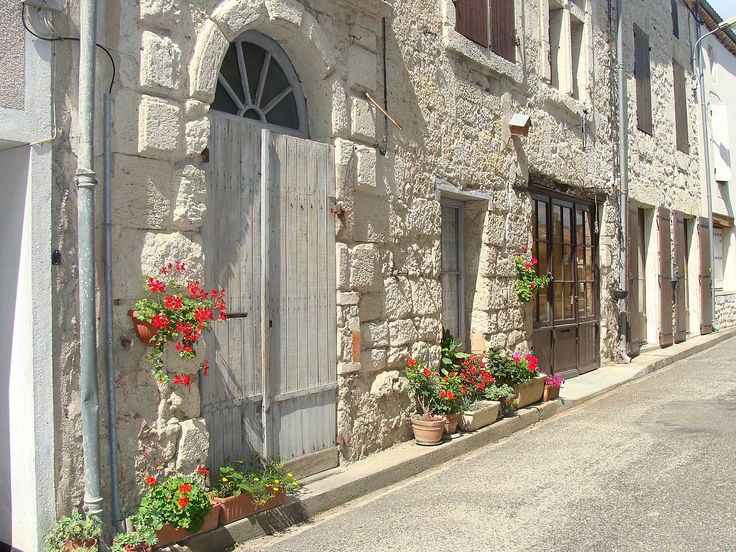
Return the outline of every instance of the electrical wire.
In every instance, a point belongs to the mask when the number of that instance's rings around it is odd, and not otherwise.
[[[61,36],[51,37],[45,37],[34,32],[29,26],[26,19],[26,8],[25,4],[22,4],[22,23],[26,31],[35,37],[41,40],[52,42],[68,40],[80,42],[80,38],[76,37]],[[116,76],[116,65],[110,51],[104,46],[95,42],[95,46],[101,49],[108,57],[111,64],[112,74],[108,90],[108,93],[112,94],[112,90]]]

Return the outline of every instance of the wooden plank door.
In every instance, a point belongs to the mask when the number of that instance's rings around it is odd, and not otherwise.
[[[260,129],[235,119],[212,114],[209,144],[210,162],[206,165],[208,186],[207,197],[208,208],[203,227],[203,247],[205,258],[205,284],[211,287],[226,288],[229,320],[214,325],[214,330],[205,337],[210,366],[209,376],[200,378],[201,411],[210,435],[208,466],[214,471],[228,461],[247,460],[255,453],[263,454],[261,359],[260,262],[261,233],[260,226]]]
[[[640,239],[641,233],[640,226],[639,208],[635,206],[629,208],[629,216],[627,248],[628,270],[629,279],[628,284],[629,293],[627,301],[627,313],[629,322],[628,349],[628,354],[635,357],[640,353],[642,341],[642,330],[646,331],[646,326],[641,313],[641,300],[639,283],[641,275],[640,257],[642,246]]]
[[[673,344],[673,293],[672,270],[671,235],[670,210],[659,206],[657,210],[657,219],[659,243],[659,307],[659,338],[660,346],[665,347]]]
[[[336,445],[337,417],[336,327],[335,236],[334,216],[331,211],[334,201],[334,152],[331,146],[263,130],[262,160],[263,223],[264,290],[264,394],[267,398],[264,413],[266,455],[292,462],[293,470],[303,476],[337,466],[338,452]]]
[[[699,217],[698,222],[698,231],[700,255],[700,290],[701,320],[700,329],[701,335],[710,334],[713,330],[713,321],[712,284],[712,269],[710,251],[710,236],[709,219],[705,217]]]
[[[674,338],[675,343],[679,343],[686,340],[687,328],[687,291],[686,242],[686,238],[685,221],[683,213],[673,210],[671,219],[672,227],[672,237],[674,254],[673,263],[673,278],[675,315]]]

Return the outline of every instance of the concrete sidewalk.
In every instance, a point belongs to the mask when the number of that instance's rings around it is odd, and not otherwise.
[[[735,328],[706,336],[698,336],[672,347],[644,352],[629,365],[608,365],[567,382],[558,400],[519,410],[516,416],[503,419],[474,433],[457,435],[449,442],[437,447],[420,447],[412,441],[400,444],[355,463],[326,472],[305,480],[306,489],[299,501],[293,500],[281,507],[189,539],[185,548],[195,552],[224,550],[238,543],[283,530],[297,523],[307,521],[315,515],[340,506],[352,500],[395,484],[476,449],[498,441],[518,431],[673,363],[708,349],[736,334]]]

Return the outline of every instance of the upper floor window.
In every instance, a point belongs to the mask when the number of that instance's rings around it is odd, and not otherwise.
[[[676,141],[677,149],[685,153],[689,153],[688,114],[686,84],[684,69],[680,64],[673,60],[674,107],[675,111]]]
[[[573,98],[582,100],[586,100],[587,76],[587,42],[586,42],[584,1],[578,1],[548,0],[548,21],[547,32],[549,47],[548,69],[547,73],[551,85]]]
[[[671,0],[672,25],[672,29],[673,35],[677,38],[679,38],[679,25],[678,6],[677,4],[678,0]]]
[[[491,50],[496,54],[513,63],[516,61],[516,48],[517,42],[514,0],[454,0],[456,12],[456,31],[476,43]]]
[[[652,112],[651,89],[651,79],[650,58],[649,37],[638,26],[634,25],[634,44],[635,66],[636,95],[637,111],[637,125],[639,129],[651,135],[653,133]]]

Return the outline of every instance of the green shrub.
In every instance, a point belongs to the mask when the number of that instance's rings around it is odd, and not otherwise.
[[[91,540],[100,540],[102,531],[100,519],[92,515],[85,519],[78,511],[69,516],[63,516],[57,520],[45,539],[47,552],[62,552],[64,548],[65,543],[72,542],[81,544]]]

